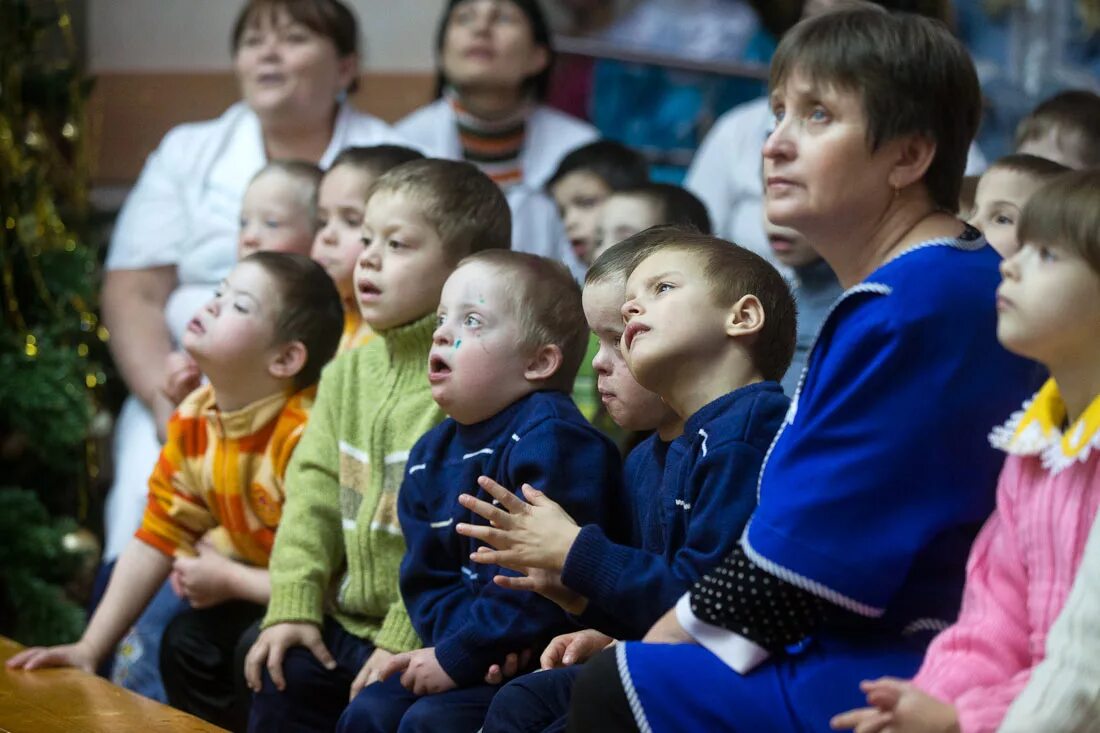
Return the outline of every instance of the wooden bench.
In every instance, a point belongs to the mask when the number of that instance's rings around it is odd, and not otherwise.
[[[30,672],[8,669],[2,664],[22,649],[21,645],[0,636],[0,733],[146,733],[150,731],[171,731],[175,733],[215,733],[224,730],[197,718],[118,687],[104,679],[75,669],[53,669]]]

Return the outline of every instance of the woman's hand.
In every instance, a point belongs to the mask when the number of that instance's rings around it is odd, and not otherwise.
[[[524,484],[522,489],[526,502],[490,478],[482,475],[478,480],[479,485],[501,505],[502,509],[465,493],[458,498],[461,505],[489,521],[490,526],[461,523],[455,527],[458,533],[484,542],[496,549],[479,548],[479,552],[470,555],[473,561],[484,564],[494,564],[521,572],[526,568],[540,568],[560,573],[570,549],[580,530],[575,521],[556,503],[529,485]]]
[[[580,631],[572,632],[555,637],[546,648],[540,658],[541,669],[550,669],[568,666],[585,662],[595,654],[615,642],[613,638],[593,629],[585,629]]]
[[[829,722],[834,730],[853,730],[858,733],[960,733],[957,712],[953,706],[921,691],[910,682],[894,678],[886,677],[861,683],[860,688],[866,694],[869,707],[851,710],[836,716]]]
[[[673,644],[688,643],[696,643],[694,638],[681,626],[676,615],[675,607],[664,614],[651,628],[642,640],[647,643]]]
[[[381,674],[395,654],[384,649],[375,648],[353,681],[350,690],[349,701],[355,697],[364,687],[384,679]]]

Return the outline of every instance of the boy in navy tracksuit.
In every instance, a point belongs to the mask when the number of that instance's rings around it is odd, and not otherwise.
[[[506,686],[495,700],[485,722],[484,732],[563,729],[572,682],[578,669],[575,665],[616,638],[637,640],[703,574],[717,565],[736,543],[755,504],[759,468],[789,405],[776,381],[786,370],[794,347],[794,308],[789,289],[775,270],[760,258],[719,239],[660,228],[641,233],[610,249],[626,258],[625,329],[621,352],[640,384],[660,394],[667,404],[686,419],[683,435],[666,447],[662,472],[651,470],[661,457],[661,443],[646,441],[628,461],[625,477],[635,517],[630,545],[617,544],[598,525],[572,526],[556,513],[530,508],[530,520],[507,532],[475,533],[505,550],[483,556],[506,565],[542,567],[544,574],[560,573],[558,584],[576,597],[566,606],[587,629],[555,639],[542,657],[543,673],[521,677]],[[504,584],[563,594],[550,583],[509,579]]]
[[[382,680],[363,687],[342,716],[338,731],[477,731],[497,687],[484,683],[487,668],[522,650],[542,648],[553,636],[574,627],[561,607],[541,596],[507,590],[493,583],[493,576],[505,570],[469,560],[480,543],[455,533],[455,525],[475,518],[456,501],[461,493],[474,492],[482,474],[513,485],[534,483],[585,522],[605,522],[621,481],[617,448],[582,417],[568,394],[587,341],[579,291],[565,267],[534,255],[495,250],[462,261],[443,288],[428,366],[433,397],[451,418],[427,433],[412,449],[398,499],[398,513],[407,548],[400,572],[401,592],[412,623],[427,648],[396,656],[382,672]]]

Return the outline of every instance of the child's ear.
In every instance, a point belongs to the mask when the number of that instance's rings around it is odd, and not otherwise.
[[[548,66],[550,61],[550,54],[548,48],[542,45],[535,45],[528,59],[527,68],[525,69],[527,77],[533,77],[538,75],[544,71]]]
[[[269,362],[268,367],[269,374],[276,379],[289,379],[297,375],[306,365],[308,358],[308,352],[306,346],[300,341],[291,341],[279,346]]]
[[[349,91],[359,73],[360,65],[360,58],[358,54],[353,53],[338,59],[338,74],[341,90]]]
[[[895,190],[900,190],[923,179],[924,176],[934,159],[937,147],[935,142],[926,135],[915,134],[902,137],[895,142],[899,147],[894,166],[889,176],[889,182]]]
[[[763,328],[765,320],[764,308],[756,295],[748,294],[739,299],[728,311],[726,322],[726,334],[732,337],[741,337],[757,333]]]
[[[543,345],[538,348],[528,361],[524,374],[525,379],[529,381],[544,381],[549,379],[560,369],[563,362],[563,353],[558,345]]]

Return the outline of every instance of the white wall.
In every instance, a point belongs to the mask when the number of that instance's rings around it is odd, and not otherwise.
[[[244,0],[88,0],[88,54],[91,73],[120,71],[228,71],[230,67],[229,36],[234,19]],[[429,71],[434,67],[432,46],[437,21],[446,0],[347,0],[358,16],[365,50],[364,69],[383,71]]]

